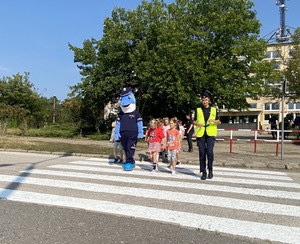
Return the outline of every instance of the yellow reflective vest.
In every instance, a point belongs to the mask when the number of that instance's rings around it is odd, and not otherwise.
[[[204,135],[205,129],[208,136],[217,136],[217,125],[214,123],[210,123],[208,122],[205,124],[205,120],[202,108],[197,108],[197,117],[196,119],[197,123],[203,124],[205,126],[197,127],[199,126],[195,126],[196,132],[196,137],[201,137]],[[215,107],[211,107],[210,110],[210,114],[209,119],[215,120],[216,118],[217,111]]]

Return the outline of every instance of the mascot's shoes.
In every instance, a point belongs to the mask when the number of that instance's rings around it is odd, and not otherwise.
[[[126,161],[123,165],[123,170],[126,171],[130,171],[134,169],[135,167],[135,163],[126,163]]]

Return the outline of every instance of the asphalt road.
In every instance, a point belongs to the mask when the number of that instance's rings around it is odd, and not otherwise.
[[[120,165],[109,164],[107,159],[58,155],[11,152],[0,152],[0,224],[0,243],[169,243],[276,243],[280,241],[284,243],[300,243],[300,195],[299,172],[281,172],[274,170],[231,169],[216,167],[215,176],[212,180],[200,181],[196,165],[183,165],[177,169],[177,175],[172,178],[165,164],[160,163],[160,172],[154,175],[149,173],[150,167],[148,162],[138,162],[135,170],[131,172],[124,172]]]
[[[1,225],[0,238],[1,243],[19,243],[26,244],[41,243],[45,244],[62,243],[69,244],[96,243],[129,243],[139,244],[154,243],[230,243],[234,244],[249,243],[269,243],[221,234],[219,233],[181,227],[176,225],[126,217],[98,213],[82,210],[32,204],[0,200],[0,207],[1,216],[0,221]]]

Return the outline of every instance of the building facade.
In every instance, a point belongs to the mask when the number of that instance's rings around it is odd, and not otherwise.
[[[295,103],[293,102],[289,102],[287,98],[283,104],[281,99],[275,99],[268,97],[262,97],[258,100],[254,100],[249,98],[246,99],[250,107],[246,110],[242,111],[237,111],[233,110],[229,111],[225,109],[220,109],[220,115],[222,123],[218,128],[251,129],[266,130],[270,129],[269,119],[271,115],[275,115],[279,123],[281,122],[282,118],[282,110],[284,113],[284,117],[291,113],[294,119],[300,112],[300,101]],[[273,44],[269,44],[266,53],[266,60],[271,61],[271,60],[275,61],[275,69],[281,70],[285,68],[282,61],[283,60],[290,58],[293,51],[293,46],[289,43],[277,43]],[[276,84],[271,84],[282,88],[282,81],[280,81]]]

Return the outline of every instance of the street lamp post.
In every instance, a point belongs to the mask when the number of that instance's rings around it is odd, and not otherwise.
[[[56,96],[53,96],[53,124],[57,123],[56,122]]]
[[[285,77],[283,77],[282,88],[282,106],[281,123],[281,160],[283,160],[284,156],[284,107],[285,101],[286,85],[286,81]]]

